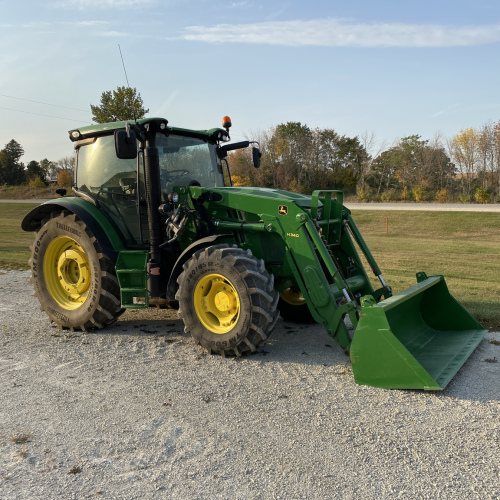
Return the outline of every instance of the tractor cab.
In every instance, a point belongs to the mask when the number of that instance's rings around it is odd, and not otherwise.
[[[118,123],[112,128],[107,125],[87,127],[71,131],[70,136],[75,142],[77,156],[75,182],[75,193],[99,206],[100,210],[111,220],[115,222],[128,247],[147,245],[148,235],[145,159],[144,149],[152,145],[157,150],[159,173],[158,178],[151,185],[161,203],[167,203],[169,194],[178,186],[203,186],[220,187],[224,186],[223,165],[220,142],[229,136],[224,130],[214,129],[207,131],[190,131],[183,129],[157,126],[157,131],[153,138],[149,135],[142,145],[138,136],[141,132],[130,134],[125,123]],[[124,135],[123,144],[127,140],[126,133],[134,139],[135,145],[129,148],[128,154],[120,154],[120,138]],[[140,120],[136,127],[156,121],[167,122],[158,119]]]

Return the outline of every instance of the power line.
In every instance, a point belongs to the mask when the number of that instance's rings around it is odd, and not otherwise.
[[[74,123],[78,120],[72,119],[64,118],[51,115],[47,115],[43,114],[30,112],[12,109],[13,108],[0,107],[0,109],[12,111],[20,113],[22,113],[40,116],[54,118],[68,121],[72,121]]]
[[[58,105],[42,102],[28,99],[11,96],[2,94],[0,94],[0,97],[4,97],[29,102],[56,107],[60,108],[73,110],[75,111],[84,112],[90,114],[90,111],[86,110]],[[5,109],[7,108],[3,108],[1,109]]]

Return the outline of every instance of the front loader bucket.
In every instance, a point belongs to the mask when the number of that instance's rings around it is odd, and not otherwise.
[[[408,289],[378,303],[371,296],[363,297],[360,319],[353,337],[350,351],[354,378],[357,383],[381,388],[443,390],[468,358],[487,332],[463,307],[450,293],[442,276],[427,277],[424,273],[418,273],[417,278],[419,282]]]

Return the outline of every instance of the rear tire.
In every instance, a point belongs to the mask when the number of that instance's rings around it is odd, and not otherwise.
[[[285,321],[289,321],[297,323],[303,323],[305,324],[314,322],[314,319],[301,292],[296,292],[291,288],[281,291],[278,308],[282,317]]]
[[[251,251],[225,245],[215,245],[196,252],[184,265],[184,269],[177,280],[179,287],[176,297],[179,303],[179,315],[183,320],[186,333],[190,333],[195,340],[209,351],[238,356],[247,351],[253,352],[269,337],[279,317],[277,306],[279,295],[274,289],[274,277],[267,272],[263,261],[255,258]]]
[[[74,330],[79,329],[84,331],[95,328],[101,328],[115,321],[123,312],[120,300],[120,290],[113,263],[103,252],[97,240],[83,221],[69,211],[51,213],[49,218],[44,220],[35,235],[35,240],[31,247],[31,257],[29,261],[32,273],[30,280],[34,284],[35,295],[40,302],[41,308],[49,318],[60,326]]]

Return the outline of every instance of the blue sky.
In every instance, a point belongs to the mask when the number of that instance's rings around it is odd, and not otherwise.
[[[350,136],[371,133],[389,145],[398,138],[416,133],[429,140],[438,132],[449,138],[462,129],[500,120],[500,63],[500,1],[451,1],[353,0],[347,1],[175,0],[0,0],[0,149],[13,138],[25,148],[24,162],[46,158],[55,160],[73,153],[67,130],[91,123],[90,104],[98,104],[102,92],[126,84],[118,47],[120,43],[131,87],[137,87],[151,116],[164,116],[172,126],[204,129],[219,126],[223,115],[233,118],[232,138],[237,140],[280,123],[297,120],[312,127],[330,128]]]

